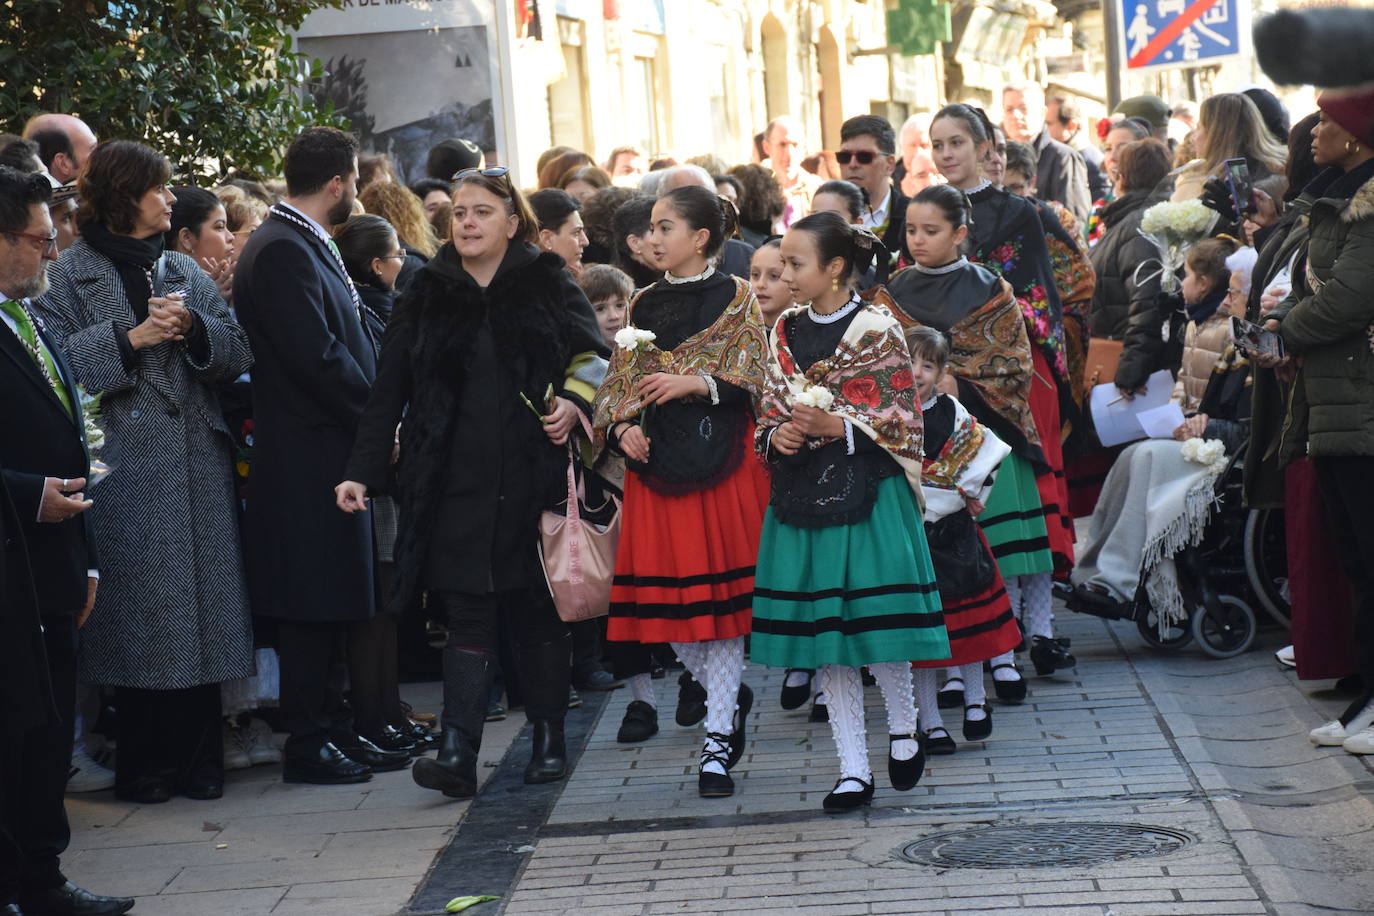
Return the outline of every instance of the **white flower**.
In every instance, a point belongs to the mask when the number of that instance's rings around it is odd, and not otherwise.
[[[1198,462],[1198,450],[1202,444],[1202,440],[1198,438],[1190,438],[1184,442],[1181,448],[1182,457],[1187,461]]]
[[[795,404],[812,407],[824,411],[829,409],[834,401],[834,396],[826,387],[808,384],[804,389],[795,399]]]
[[[650,343],[656,339],[656,334],[651,331],[647,331],[628,326],[616,332],[614,339],[617,346],[623,349],[632,351],[638,349],[640,345]]]
[[[1145,211],[1140,226],[1141,231],[1155,235],[1167,233],[1178,237],[1199,236],[1207,231],[1215,217],[1214,212],[1202,204],[1200,200],[1193,199],[1179,202],[1162,202],[1154,205]]]
[[[1183,443],[1181,453],[1185,460],[1207,466],[1210,473],[1217,474],[1224,470],[1228,462],[1225,452],[1224,444],[1219,440],[1206,440],[1195,437],[1189,439]]]

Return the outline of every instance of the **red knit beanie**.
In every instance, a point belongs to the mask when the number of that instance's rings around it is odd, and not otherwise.
[[[1358,141],[1374,147],[1374,87],[1367,86],[1352,90],[1329,90],[1322,93],[1317,100],[1318,106],[1325,115],[1349,133]]]

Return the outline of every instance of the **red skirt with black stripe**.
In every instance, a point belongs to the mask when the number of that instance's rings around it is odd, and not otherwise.
[[[1029,404],[1040,439],[1040,444],[1049,469],[1037,475],[1036,482],[1044,514],[1050,549],[1054,560],[1056,576],[1065,577],[1074,565],[1074,526],[1069,510],[1069,494],[1064,469],[1059,393],[1048,363],[1039,347],[1032,347],[1035,377],[1032,381]]]
[[[747,448],[740,466],[721,482],[707,489],[670,496],[651,490],[633,470],[626,474],[621,531],[611,595],[607,635],[608,640],[639,643],[696,642],[737,637],[750,633],[755,573],[763,516],[770,496],[770,479],[764,467]]]
[[[1020,630],[1016,623],[1002,577],[994,562],[994,578],[984,590],[953,602],[941,595],[945,625],[948,635],[951,653],[949,658],[940,660],[912,661],[913,667],[934,668],[970,664],[990,659],[1014,649],[1021,639]],[[984,550],[992,553],[980,527],[977,533]]]

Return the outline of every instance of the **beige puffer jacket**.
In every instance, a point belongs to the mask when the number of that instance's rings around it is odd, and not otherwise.
[[[1186,415],[1197,411],[1214,368],[1226,346],[1232,339],[1230,315],[1221,308],[1200,324],[1190,321],[1186,331],[1181,368],[1173,392],[1173,400],[1180,404]]]

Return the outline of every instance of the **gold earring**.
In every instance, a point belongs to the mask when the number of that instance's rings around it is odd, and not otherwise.
[[[1360,148],[1358,141],[1349,138],[1345,143],[1345,151],[1348,155],[1352,155],[1358,153]]]
[[[699,257],[703,254],[703,250],[700,246],[696,249],[696,253]]]
[[[838,292],[839,286],[838,278],[832,276],[832,292]]]

